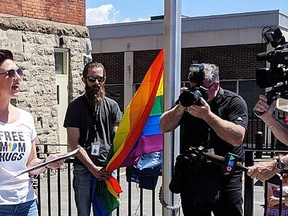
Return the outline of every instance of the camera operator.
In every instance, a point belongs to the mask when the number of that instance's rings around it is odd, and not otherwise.
[[[276,101],[273,101],[270,106],[267,102],[267,97],[261,94],[257,103],[255,104],[254,109],[255,114],[263,121],[272,132],[278,140],[287,145],[288,145],[288,128],[286,123],[276,118],[274,114],[274,110],[276,106]],[[288,154],[280,158],[276,158],[269,162],[261,162],[249,168],[248,175],[252,177],[252,178],[256,178],[260,180],[265,180],[269,179],[281,171],[288,168],[287,163],[288,165]]]
[[[269,52],[258,53],[256,57],[256,61],[266,61],[271,64],[269,68],[260,68],[256,70],[256,81],[258,86],[262,88],[272,87],[273,88],[264,94],[266,95],[260,95],[258,101],[254,107],[254,112],[267,126],[278,140],[287,145],[288,145],[288,128],[285,123],[277,119],[274,112],[276,105],[276,99],[280,97],[288,99],[288,44],[279,27],[273,28],[267,26],[262,29],[262,36],[266,43],[270,45],[275,49]],[[284,169],[288,169],[288,157],[287,155],[280,158],[276,158],[272,161],[259,163],[249,168],[248,175],[259,180],[265,180],[269,179],[279,172],[284,171]]]
[[[213,64],[195,64],[190,66],[190,71],[188,77],[190,84],[190,89],[186,88],[182,88],[179,98],[174,106],[170,109],[162,114],[160,121],[160,129],[164,132],[168,132],[173,130],[180,125],[181,136],[180,149],[180,153],[185,153],[191,146],[196,147],[203,146],[207,152],[223,156],[230,152],[239,156],[241,161],[243,158],[243,147],[242,143],[246,132],[248,121],[248,117],[247,106],[244,100],[237,94],[221,88],[219,80],[219,67]],[[243,197],[242,196],[242,172],[238,171],[230,175],[224,175],[220,166],[208,161],[201,164],[201,168],[195,171],[193,162],[190,170],[186,174],[180,185],[184,187],[180,192],[183,211],[184,215],[203,216],[210,216],[212,211],[217,216],[223,216],[228,215],[239,216],[243,215],[242,210]],[[196,95],[192,104],[187,102],[187,98],[183,99],[182,95],[188,91],[197,95],[198,89],[202,94],[198,101]],[[175,165],[175,176],[177,174]]]

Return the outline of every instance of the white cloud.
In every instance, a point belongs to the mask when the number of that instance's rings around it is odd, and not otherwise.
[[[149,18],[143,17],[141,17],[136,20],[138,21],[149,21],[150,20],[150,16]]]
[[[127,18],[122,21],[123,22],[130,22],[132,21],[128,18]]]
[[[104,4],[106,5],[102,5],[99,7],[91,8],[87,8],[86,11],[86,25],[93,25],[108,24],[117,22],[117,16],[119,16],[120,12],[116,10],[112,4]]]
[[[87,8],[86,11],[86,24],[87,26],[94,25],[98,25],[115,23],[126,22],[131,22],[133,21],[129,18],[126,18],[121,15],[120,12],[121,11],[116,10],[112,4],[105,4],[98,7],[92,8]],[[141,17],[136,20],[137,21],[146,21],[151,19],[149,18]]]
[[[151,19],[149,18],[141,18],[143,17],[139,18],[135,21],[148,21]],[[130,22],[134,22],[129,18],[127,18],[121,21],[122,22],[124,23],[127,22],[125,23]]]

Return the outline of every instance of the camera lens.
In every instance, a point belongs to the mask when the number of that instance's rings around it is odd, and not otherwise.
[[[192,91],[185,91],[180,94],[179,99],[180,102],[182,106],[187,107],[188,107],[194,104],[198,105],[202,104],[200,103],[200,99],[202,96],[201,92],[199,90],[196,90]]]

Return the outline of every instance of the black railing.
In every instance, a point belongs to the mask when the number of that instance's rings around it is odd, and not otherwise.
[[[73,167],[70,160],[65,162],[65,166],[55,171],[49,170],[43,175],[38,176],[38,191],[37,189],[38,199],[39,215],[57,216],[64,215],[76,215],[76,209],[74,199],[74,193],[72,187],[72,175]],[[119,195],[122,202],[120,206],[112,215],[135,215],[135,211],[139,216],[146,215],[162,215],[162,207],[158,199],[158,192],[161,185],[161,177],[159,179],[155,190],[146,190],[142,188],[139,188],[139,184],[127,182],[125,176],[125,168],[118,170],[118,180],[122,187],[124,192]],[[250,166],[254,164],[254,159],[260,159],[264,156],[272,157],[276,150],[274,145],[275,137],[268,131],[263,122],[258,119],[253,117],[252,119],[249,119],[249,126],[246,138],[245,149],[245,166]],[[250,177],[246,176],[244,180],[244,210],[245,216],[253,216],[254,196],[254,186],[253,181]],[[44,148],[44,154],[48,153],[49,145],[42,145]]]
[[[62,215],[66,216],[77,215],[72,213],[72,197],[71,170],[72,172],[71,165],[71,161],[67,161],[64,168],[60,168],[56,170],[52,170],[48,169],[43,176],[43,174],[38,177],[38,181],[37,190],[39,215],[56,215],[60,216]]]
[[[73,171],[72,160],[66,160],[64,166],[56,170],[51,170],[49,169],[43,174],[38,177],[36,193],[38,197],[38,203],[39,215],[55,216],[56,215],[73,216],[77,215],[74,198],[74,192],[72,186],[72,173]],[[139,187],[139,184],[131,182],[127,182],[124,170],[125,168],[121,169],[118,169],[118,180],[120,183],[124,192],[120,194],[121,204],[119,208],[112,214],[117,216],[122,215],[134,216],[136,211],[138,215],[149,215],[153,216],[161,214],[162,208],[160,203],[155,199],[159,196],[156,193],[160,186],[160,180],[158,180],[158,186],[153,190],[147,190]]]

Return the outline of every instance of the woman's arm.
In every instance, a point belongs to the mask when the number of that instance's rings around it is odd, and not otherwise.
[[[28,159],[27,164],[26,163],[27,168],[30,168],[44,162],[45,161],[47,161],[58,158],[58,156],[63,155],[61,154],[51,154],[45,159],[39,159],[37,156],[36,146],[36,142],[34,139],[32,142],[31,152]],[[59,168],[60,166],[64,164],[64,160],[60,160],[52,163],[50,163],[44,167],[42,167],[38,169],[30,171],[30,174],[34,175],[38,175],[43,172],[48,168],[55,169]]]

